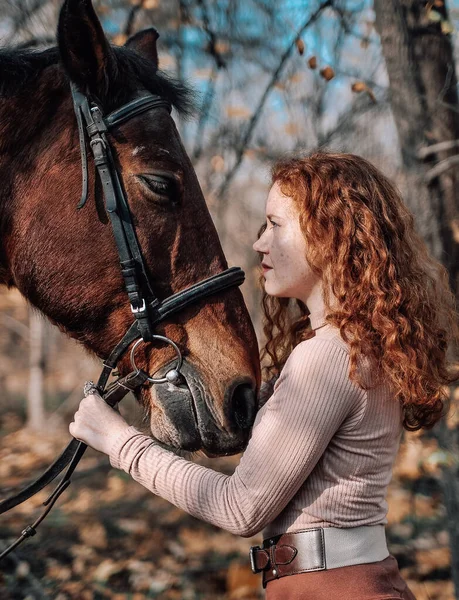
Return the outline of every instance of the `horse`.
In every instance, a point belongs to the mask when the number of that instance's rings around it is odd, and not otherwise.
[[[130,327],[134,313],[142,308],[130,305],[107,207],[100,173],[96,175],[96,160],[88,151],[87,183],[87,196],[76,209],[82,184],[80,146],[84,152],[88,140],[81,142],[71,90],[86,96],[105,114],[114,114],[152,94],[187,115],[194,104],[191,90],[158,69],[157,31],[151,28],[131,36],[122,47],[110,45],[90,0],[66,0],[60,12],[56,47],[40,50],[0,49],[0,284],[15,288],[62,331],[104,361]],[[150,376],[134,393],[147,412],[151,434],[168,447],[190,451],[202,450],[210,456],[239,453],[246,445],[255,416],[260,378],[259,354],[255,333],[240,290],[234,286],[208,295],[158,323],[151,338],[136,349],[135,363]],[[194,170],[169,111],[160,105],[117,119],[106,133],[120,188],[126,198],[145,272],[159,302],[221,273],[228,265]],[[183,357],[178,381],[164,377],[175,364],[176,350]],[[125,352],[116,366],[121,377],[130,372],[129,352]]]

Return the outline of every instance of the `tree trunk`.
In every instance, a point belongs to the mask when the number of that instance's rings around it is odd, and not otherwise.
[[[375,0],[376,27],[380,36],[389,79],[391,106],[400,141],[402,161],[406,175],[406,202],[415,215],[419,231],[428,244],[432,254],[446,266],[451,274],[452,290],[459,292],[459,244],[453,237],[459,221],[459,192],[456,169],[452,168],[427,184],[425,175],[435,163],[459,153],[456,147],[430,154],[424,161],[417,157],[420,149],[441,142],[459,139],[459,109],[454,61],[450,36],[442,32],[440,23],[429,20],[425,0]],[[437,15],[441,9],[443,18],[447,23],[446,7],[436,9]]]
[[[43,319],[36,311],[29,308],[29,381],[27,401],[27,426],[36,430],[44,430],[45,418],[43,390],[44,355],[43,350],[44,324]]]
[[[448,21],[446,5],[435,7],[424,0],[375,0],[376,27],[380,36],[388,74],[392,110],[399,136],[405,181],[405,201],[415,216],[418,230],[427,243],[433,256],[442,262],[448,270],[452,289],[459,300],[459,186],[457,180],[457,168],[449,168],[437,176],[432,176],[431,168],[459,153],[458,146],[439,150],[434,153],[418,153],[424,147],[459,139],[459,107],[453,50],[450,36],[447,32]],[[459,600],[459,482],[457,468],[444,468],[442,476],[442,485],[448,518],[448,527],[452,557],[452,577]],[[434,431],[439,443],[454,455],[458,448],[457,433],[442,422]],[[452,348],[450,358],[457,355],[457,348]],[[450,391],[454,398],[454,387]]]

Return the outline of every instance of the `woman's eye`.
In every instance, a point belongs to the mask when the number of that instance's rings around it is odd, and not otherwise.
[[[268,219],[268,220],[272,227],[276,227],[279,225],[276,222],[269,218]]]

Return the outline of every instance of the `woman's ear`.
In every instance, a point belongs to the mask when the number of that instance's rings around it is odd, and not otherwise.
[[[101,98],[108,92],[109,80],[115,74],[116,66],[116,59],[113,51],[104,33],[100,22],[94,10],[91,0],[66,0],[60,12],[57,35],[61,61],[65,70],[72,82],[76,83],[82,91],[92,93]]]
[[[136,51],[147,59],[152,62],[155,69],[158,69],[158,58],[157,45],[156,43],[159,35],[155,28],[150,28],[139,32],[132,36],[126,41],[125,46]]]

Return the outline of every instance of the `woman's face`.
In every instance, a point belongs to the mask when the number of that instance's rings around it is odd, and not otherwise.
[[[275,183],[269,193],[266,206],[266,228],[263,234],[253,245],[254,250],[263,254],[262,265],[265,281],[265,289],[266,293],[273,296],[295,298],[307,303],[308,298],[321,280],[312,271],[305,258],[306,250],[306,242],[300,227],[298,211],[292,198],[284,195],[281,191],[277,183]]]

